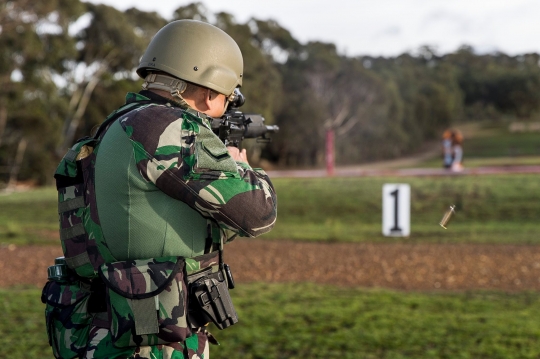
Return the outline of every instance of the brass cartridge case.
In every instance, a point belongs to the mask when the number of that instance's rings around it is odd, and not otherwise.
[[[439,224],[442,228],[447,229],[447,226],[450,221],[452,217],[455,212],[455,205],[451,205],[447,211],[445,213],[442,219]]]

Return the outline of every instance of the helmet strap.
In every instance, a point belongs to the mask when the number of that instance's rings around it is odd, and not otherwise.
[[[145,81],[142,86],[143,90],[157,89],[166,91],[170,93],[180,105],[190,107],[182,97],[181,94],[185,91],[187,87],[187,83],[185,81],[169,76],[162,74],[150,73],[145,77]]]

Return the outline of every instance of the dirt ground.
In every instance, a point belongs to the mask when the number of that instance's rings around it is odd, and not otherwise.
[[[312,282],[345,286],[389,288],[403,290],[445,290],[458,291],[476,289],[491,289],[507,291],[540,290],[540,246],[518,245],[429,244],[374,244],[322,243],[253,240],[238,239],[226,246],[225,259],[230,265],[237,283],[257,281],[276,282]],[[47,268],[61,252],[60,247],[42,246],[9,246],[0,247],[0,287],[27,285],[41,287],[46,280]]]

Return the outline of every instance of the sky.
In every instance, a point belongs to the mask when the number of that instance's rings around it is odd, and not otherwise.
[[[463,45],[470,45],[479,53],[489,53],[499,51],[512,55],[534,52],[540,52],[540,0],[328,0],[199,0],[213,13],[224,11],[233,14],[238,23],[244,23],[252,17],[263,20],[273,19],[290,32],[294,38],[303,43],[310,41],[334,42],[340,54],[351,56],[396,56],[405,52],[415,52],[421,46],[431,46],[440,54],[453,52]],[[121,10],[133,7],[146,11],[156,11],[166,19],[171,19],[175,9],[196,1],[172,0],[84,0],[90,2],[107,4]]]

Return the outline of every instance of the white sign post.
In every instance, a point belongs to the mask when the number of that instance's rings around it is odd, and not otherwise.
[[[382,214],[383,218],[382,231],[384,236],[407,237],[410,235],[410,184],[384,184],[382,196],[383,213]]]

